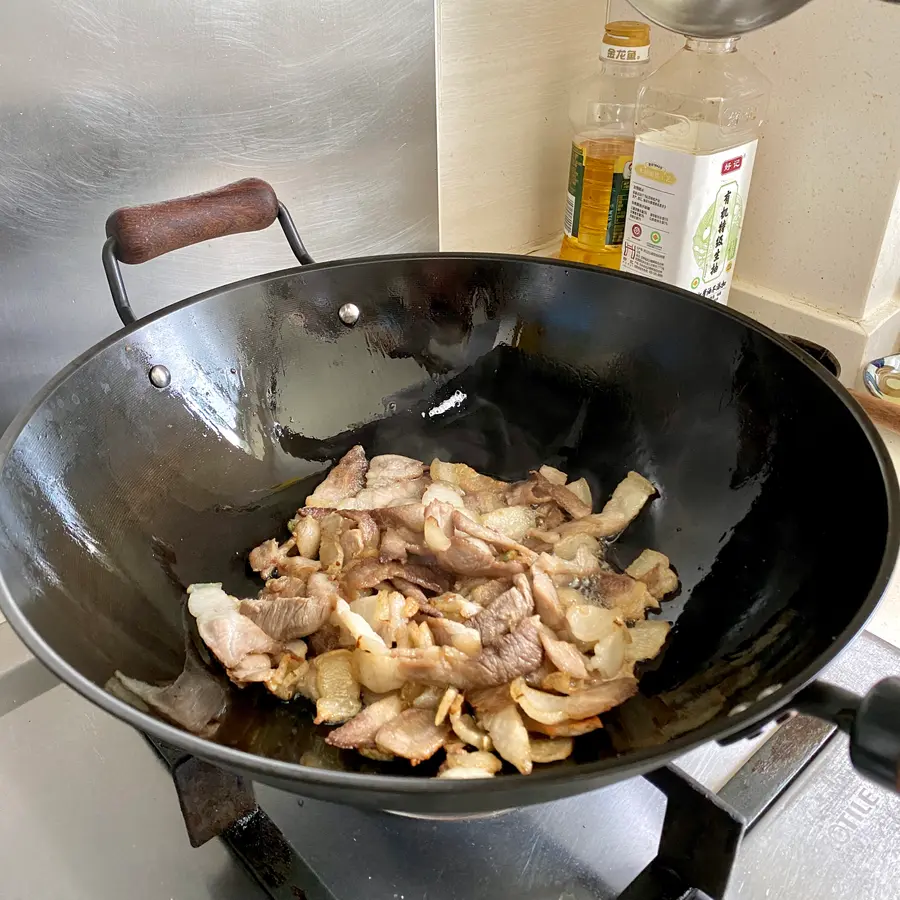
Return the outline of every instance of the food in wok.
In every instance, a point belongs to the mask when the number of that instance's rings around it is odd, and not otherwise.
[[[218,583],[190,585],[188,607],[201,639],[238,688],[266,689],[284,701],[302,700],[315,705],[315,723],[333,726],[326,743],[380,761],[404,759],[415,765],[444,750],[439,778],[491,777],[501,770],[504,761],[525,775],[537,764],[562,760],[572,754],[574,738],[602,727],[602,716],[637,693],[636,665],[658,655],[666,639],[670,623],[648,617],[679,584],[666,556],[646,549],[621,573],[605,560],[605,544],[623,531],[657,491],[643,476],[630,471],[596,514],[588,483],[546,465],[519,483],[500,482],[462,463],[421,461],[398,455],[368,456],[358,444],[343,457],[288,524],[289,537],[270,539],[251,551],[248,563],[266,583],[256,599],[230,597]],[[154,710],[189,729],[203,731],[222,698],[221,682],[203,677],[201,665],[189,655],[189,667],[175,684],[156,688],[118,673],[116,683]]]

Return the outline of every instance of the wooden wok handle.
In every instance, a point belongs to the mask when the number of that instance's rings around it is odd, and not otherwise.
[[[219,237],[264,229],[273,224],[279,213],[279,203],[274,189],[260,178],[247,178],[214,190],[177,199],[142,206],[121,208],[110,215],[106,223],[106,237],[113,238],[116,259],[128,264],[139,264],[178,249]]]
[[[900,434],[900,405],[877,397],[865,391],[850,390],[850,392],[876,425]]]

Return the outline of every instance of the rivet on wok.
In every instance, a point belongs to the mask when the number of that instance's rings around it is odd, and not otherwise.
[[[360,316],[360,310],[354,303],[345,303],[340,308],[338,312],[339,317],[343,323],[349,326],[355,325]]]
[[[744,712],[750,708],[750,704],[745,702],[743,703],[739,703],[737,704],[729,710],[728,715],[732,716],[740,714]]]
[[[153,365],[149,371],[149,379],[152,385],[160,390],[166,388],[170,385],[171,377],[169,370],[165,366],[159,365]]]

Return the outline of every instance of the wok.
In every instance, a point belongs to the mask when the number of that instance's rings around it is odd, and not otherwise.
[[[873,424],[834,378],[791,343],[734,311],[656,282],[547,259],[457,253],[388,256],[314,264],[270,186],[253,178],[205,195],[116,213],[109,220],[104,260],[123,328],[63,370],[10,426],[0,447],[0,607],[25,644],[66,683],[104,709],[148,734],[212,763],[301,795],[369,807],[424,814],[479,813],[557,799],[652,770],[704,741],[737,739],[796,709],[823,716],[850,733],[853,761],[864,773],[896,791],[900,742],[900,681],[888,679],[863,699],[813,680],[864,625],[884,591],[898,552],[898,487],[891,462]],[[234,712],[213,741],[196,737],[125,704],[102,688],[115,669],[145,680],[171,680],[181,671],[184,649],[183,594],[188,583],[221,579],[230,593],[252,597],[260,588],[245,566],[248,549],[277,533],[333,462],[357,441],[369,451],[465,461],[483,472],[512,481],[545,462],[587,479],[601,502],[630,468],[658,484],[661,494],[611,548],[612,559],[623,567],[645,546],[666,552],[681,576],[681,594],[663,604],[662,616],[676,623],[661,657],[642,677],[639,705],[665,692],[681,725],[668,741],[617,752],[602,731],[579,740],[575,759],[523,776],[448,783],[344,755],[329,769],[298,764],[315,735],[307,707],[270,702],[251,689],[239,693]],[[302,266],[227,285],[135,322],[117,261],[135,264],[197,241],[268,226],[278,218]]]

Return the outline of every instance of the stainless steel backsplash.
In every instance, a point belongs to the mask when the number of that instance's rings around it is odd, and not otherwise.
[[[194,193],[253,174],[268,179],[291,211],[310,252],[317,259],[387,252],[438,249],[434,1],[428,0],[134,0],[4,0],[0,42],[0,429],[61,366],[119,327],[99,261],[106,217],[114,208]],[[259,234],[236,236],[194,247],[137,267],[123,267],[132,303],[138,316],[221,283],[295,264],[278,226]]]

